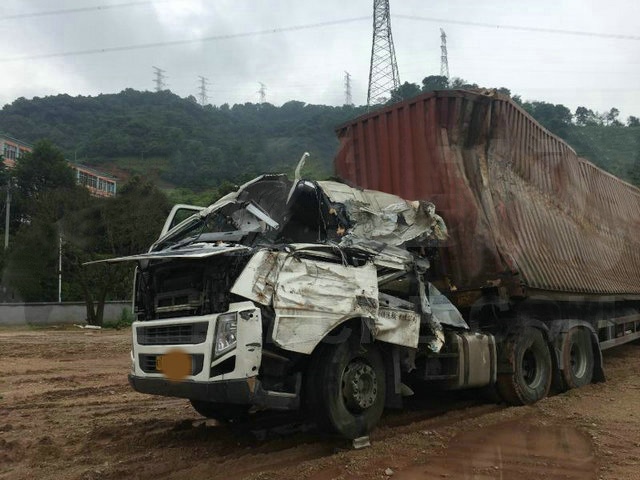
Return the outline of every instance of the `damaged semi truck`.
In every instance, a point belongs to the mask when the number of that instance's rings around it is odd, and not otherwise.
[[[516,405],[536,402],[554,389],[560,391],[604,379],[601,350],[640,338],[640,191],[577,157],[569,146],[539,125],[509,98],[490,92],[449,91],[432,93],[364,115],[338,128],[340,144],[335,171],[347,183],[302,180],[297,169],[293,182],[282,175],[262,175],[207,208],[176,206],[149,253],[110,261],[137,261],[130,383],[138,392],[187,398],[203,416],[230,420],[244,416],[250,409],[307,410],[318,423],[352,440],[370,433],[386,407],[399,409],[412,384],[421,383],[444,389],[494,387],[505,402]],[[193,211],[193,215],[174,226],[180,210]]]

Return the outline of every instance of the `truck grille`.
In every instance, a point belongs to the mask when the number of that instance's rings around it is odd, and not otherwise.
[[[161,373],[156,369],[158,355],[154,354],[139,354],[139,365],[143,372],[148,373]],[[204,358],[204,354],[190,354],[191,360],[191,371],[190,375],[196,375],[203,371]]]
[[[203,343],[206,339],[208,324],[207,322],[198,322],[198,323],[174,325],[162,326],[145,326],[137,327],[137,340],[140,345],[171,345],[198,344]]]

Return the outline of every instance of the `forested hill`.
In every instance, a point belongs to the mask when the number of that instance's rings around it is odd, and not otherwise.
[[[240,181],[263,172],[290,171],[305,151],[312,153],[308,167],[318,175],[327,176],[332,173],[332,160],[338,145],[334,130],[335,126],[363,112],[363,108],[310,105],[292,100],[278,108],[268,103],[201,107],[192,99],[183,99],[168,91],[156,92],[142,92],[128,89],[120,93],[90,97],[61,95],[29,100],[21,98],[0,110],[0,130],[31,143],[46,137],[62,149],[68,158],[100,168],[115,165],[126,172],[128,160],[136,166],[135,173],[144,173],[145,167],[157,170],[160,163],[160,178],[171,185],[186,187],[196,190],[217,186],[225,180]]]
[[[120,93],[89,97],[62,95],[27,100],[22,97],[0,110],[0,130],[31,143],[46,137],[63,150],[68,158],[111,172],[137,173],[160,182],[166,187],[180,187],[195,191],[217,188],[226,181],[238,183],[264,172],[291,171],[304,151],[309,151],[312,155],[305,173],[318,177],[326,177],[332,174],[332,163],[337,147],[334,127],[365,112],[365,107],[309,105],[299,101],[290,101],[279,107],[268,104],[254,104],[211,106],[200,107],[193,97],[184,99],[170,92],[142,92],[128,89]],[[524,102],[523,107],[548,128],[567,140],[579,154],[628,181],[640,186],[640,126],[623,126],[619,121],[606,126],[572,114],[566,107],[539,102]],[[416,84],[408,96],[400,95],[397,101],[421,92]]]

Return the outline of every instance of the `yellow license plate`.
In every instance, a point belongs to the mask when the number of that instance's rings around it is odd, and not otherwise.
[[[178,349],[173,349],[165,354],[156,356],[156,370],[164,375],[169,379],[175,381],[181,380],[191,374],[192,368],[191,356],[182,350]]]

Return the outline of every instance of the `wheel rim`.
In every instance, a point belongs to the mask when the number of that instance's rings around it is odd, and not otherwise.
[[[535,352],[530,348],[524,352],[522,363],[522,373],[525,384],[531,388],[536,388],[540,380],[542,374],[540,366],[538,364],[538,360]]]
[[[374,369],[362,359],[354,359],[348,364],[343,373],[341,385],[343,398],[348,409],[353,412],[361,412],[372,406],[376,400],[378,392],[378,380]]]
[[[586,353],[584,349],[578,344],[574,342],[571,346],[570,353],[570,362],[571,370],[573,374],[576,378],[580,378],[585,375],[587,360]]]

